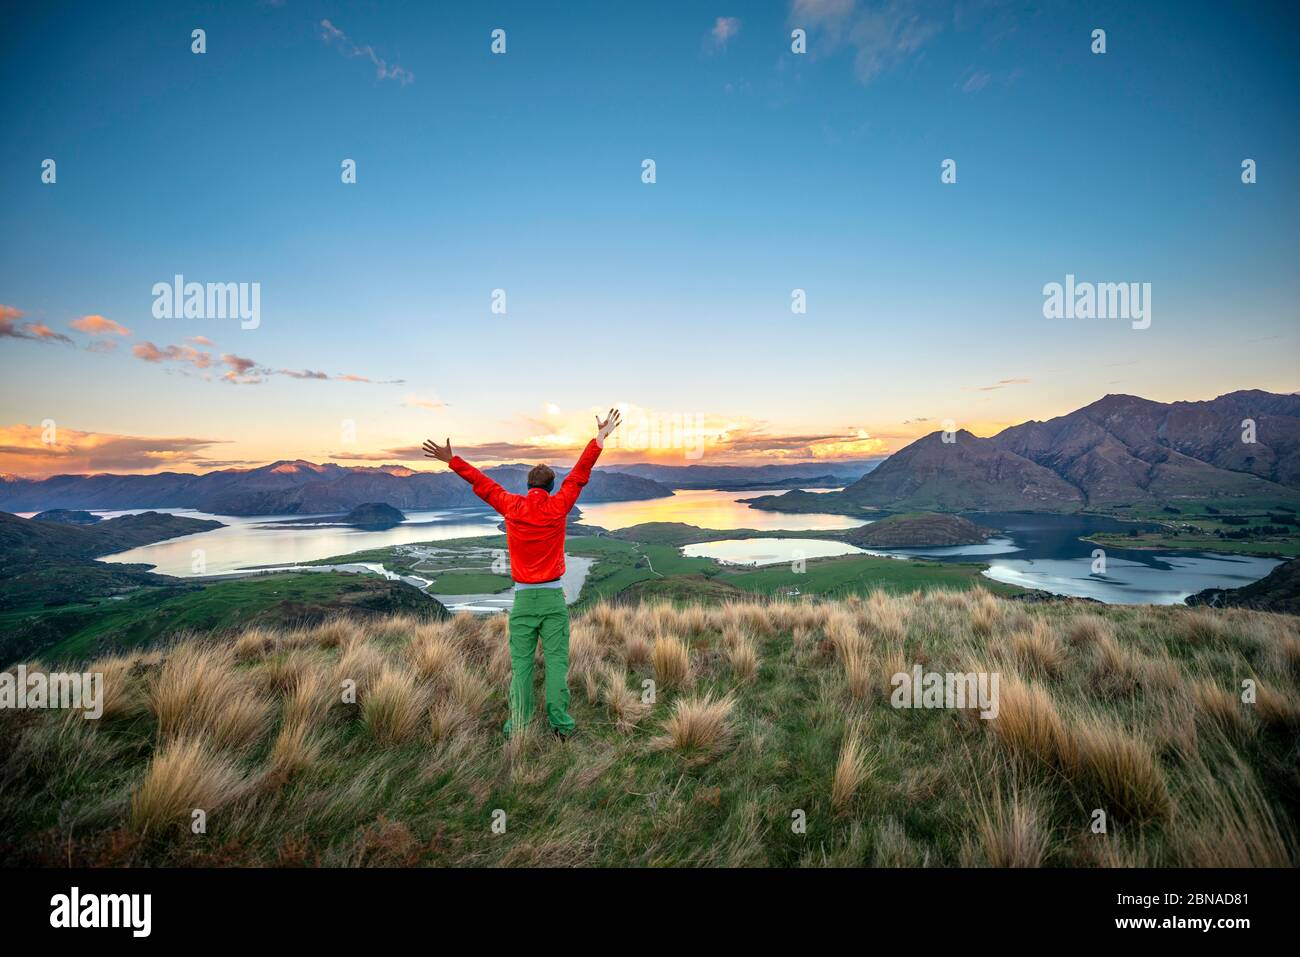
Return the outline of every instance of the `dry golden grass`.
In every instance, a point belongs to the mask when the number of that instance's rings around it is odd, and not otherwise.
[[[1177,617],[1176,622],[1178,633],[1183,639],[1194,644],[1222,644],[1232,636],[1233,630],[1227,618],[1210,610],[1199,610],[1184,612]]]
[[[303,673],[293,687],[285,695],[282,708],[284,725],[312,728],[324,725],[334,704],[342,702],[341,690],[322,666]]]
[[[418,630],[404,651],[406,659],[420,679],[436,683],[444,683],[462,659],[460,650],[443,628],[430,628],[426,626]]]
[[[908,598],[901,598],[878,590],[871,593],[865,604],[865,626],[875,634],[888,642],[901,643],[906,637],[909,617],[914,603]]]
[[[1134,652],[1120,644],[1111,634],[1103,633],[1095,637],[1091,644],[1091,651],[1094,658],[1093,685],[1099,691],[1108,696],[1131,695],[1137,691],[1146,673],[1142,659]]]
[[[1049,692],[1040,685],[1027,683],[1011,675],[1003,675],[1000,680],[998,716],[986,722],[995,736],[1009,751],[1013,758],[1041,763],[1049,767],[1067,770],[1077,765],[1077,750],[1068,729]]]
[[[632,690],[627,687],[627,673],[622,667],[607,662],[601,668],[600,699],[607,708],[619,731],[628,732],[635,728],[649,711],[650,706],[642,702],[641,697]]]
[[[575,682],[580,681],[587,685],[588,700],[594,700],[596,696],[596,669],[603,655],[604,650],[593,629],[582,622],[575,622],[570,629],[569,654],[569,672],[570,680]]]
[[[408,614],[397,614],[388,616],[369,622],[366,628],[370,640],[385,643],[407,643],[427,624],[420,619]]]
[[[272,710],[270,702],[256,693],[247,675],[235,670],[233,650],[230,646],[204,645],[183,642],[170,650],[150,690],[150,706],[157,719],[160,738],[203,736],[213,747],[236,749],[249,746],[267,731]]]
[[[669,748],[684,752],[700,752],[711,756],[724,749],[732,739],[734,732],[730,719],[737,700],[731,694],[716,699],[711,691],[702,696],[678,699],[674,702],[672,712],[664,724],[665,735],[651,743],[660,750]]]
[[[858,719],[848,722],[833,776],[831,791],[831,804],[834,809],[843,811],[857,794],[872,772],[872,764],[869,759],[864,726]]]
[[[177,737],[162,745],[150,761],[142,781],[130,800],[130,825],[138,832],[151,833],[190,822],[193,810],[202,810],[208,814],[241,796],[248,785],[240,770],[229,760],[215,753],[202,739]]]
[[[271,629],[259,627],[255,627],[246,630],[236,637],[233,647],[236,659],[242,661],[251,661],[261,659],[275,650],[279,641],[279,634]]]
[[[523,862],[609,863],[624,847],[636,862],[749,865],[792,862],[788,850],[761,838],[764,822],[783,818],[790,788],[821,789],[837,818],[814,850],[795,852],[798,863],[1001,866],[1293,866],[1300,859],[1284,788],[1287,747],[1300,725],[1296,620],[1289,616],[1163,608],[1086,611],[1078,604],[1019,605],[978,592],[894,595],[879,591],[855,601],[742,601],[702,608],[598,605],[574,618],[571,635],[572,710],[585,734],[559,746],[536,720],[499,749],[510,666],[504,616],[344,621],[287,631],[246,630],[221,641],[182,643],[159,653],[105,659],[92,668],[105,674],[105,717],[137,719],[147,736],[96,732],[96,722],[0,719],[0,817],[20,796],[7,782],[50,780],[60,820],[110,819],[155,836],[186,823],[193,808],[220,808],[213,845],[259,847],[281,828],[356,836],[397,806],[409,810],[401,859],[427,863],[426,846],[463,864],[500,864],[507,854],[464,839],[482,828],[480,809],[498,792],[506,802],[526,792],[558,809],[509,858]],[[890,678],[915,663],[936,672],[1000,671],[997,719],[892,710]],[[76,794],[78,775],[121,761],[140,782],[124,815],[116,801]],[[644,850],[631,837],[642,832],[625,811],[629,793],[653,802],[660,822]],[[717,784],[682,786],[682,768],[717,760]],[[378,858],[351,848],[346,837],[321,848],[323,863]],[[1110,835],[1086,835],[1088,813],[1100,806],[1116,824]],[[663,689],[683,692],[643,703],[640,684],[652,675]],[[1255,706],[1239,702],[1240,681],[1249,676],[1258,684]],[[344,677],[357,682],[357,706],[343,705]],[[680,760],[646,759],[658,748],[680,753]],[[833,736],[847,709],[854,717],[840,741]],[[953,769],[979,768],[973,782]],[[945,820],[961,832],[935,834]]]
[[[325,621],[302,634],[302,641],[313,643],[322,648],[339,648],[351,645],[365,638],[359,623],[346,618],[336,618]]]
[[[488,684],[468,667],[462,664],[455,667],[451,673],[444,696],[435,701],[430,712],[430,730],[435,741],[446,739],[458,733],[472,730],[477,726],[482,712],[491,694]]]
[[[1113,638],[1113,629],[1107,620],[1095,614],[1088,613],[1073,617],[1066,632],[1066,643],[1072,647],[1081,649],[1088,648],[1104,640]]]
[[[1293,733],[1300,729],[1300,701],[1296,697],[1283,695],[1267,684],[1260,684],[1257,688],[1255,711],[1261,723],[1267,728],[1274,731]]]
[[[980,637],[987,637],[993,634],[995,630],[1002,621],[1003,607],[1002,603],[991,594],[981,589],[973,590],[969,614],[970,626],[973,634]]]
[[[362,638],[340,648],[340,652],[335,668],[335,683],[352,682],[360,701],[384,671],[387,665],[387,659],[381,651],[368,643]]]
[[[988,802],[982,801],[976,824],[979,846],[985,864],[1000,868],[1035,868],[1043,866],[1050,842],[1050,835],[1043,822],[1044,816],[1039,803],[1034,796],[1026,795],[1014,788],[1007,792],[995,788]]]
[[[624,652],[627,663],[633,667],[650,663],[652,658],[652,643],[646,635],[639,631],[627,631],[624,635]]]
[[[265,658],[260,666],[252,670],[258,688],[265,692],[277,695],[289,694],[306,676],[310,672],[318,670],[321,661],[320,652],[298,648]]]
[[[872,686],[872,665],[866,653],[858,646],[850,646],[841,654],[841,662],[847,687],[851,696],[857,700],[864,700],[870,695]]]
[[[1164,818],[1170,812],[1171,801],[1165,778],[1155,754],[1149,743],[1120,727],[1112,720],[1093,716],[1075,722],[1071,732],[1075,741],[1079,775],[1096,789],[1124,815],[1141,820]]]
[[[660,635],[654,642],[651,655],[651,660],[657,686],[662,689],[682,688],[688,685],[691,677],[691,667],[689,651],[685,643],[679,639],[670,635]]]
[[[1045,677],[1054,677],[1060,675],[1066,665],[1066,651],[1053,629],[1046,623],[1040,620],[1034,620],[1028,629],[1013,632],[1009,640],[1009,646],[1017,662],[1024,670]]]
[[[380,745],[389,746],[405,743],[413,738],[422,724],[427,700],[424,691],[418,685],[414,676],[408,671],[394,667],[384,668],[361,701],[362,717],[374,738]]]
[[[269,774],[278,777],[287,777],[300,772],[315,764],[319,756],[321,746],[319,738],[306,723],[284,723],[272,745],[268,763]]]
[[[743,634],[727,647],[727,655],[732,674],[737,681],[743,683],[753,680],[758,673],[759,663],[759,656],[753,641]]]
[[[1237,696],[1205,679],[1192,681],[1190,688],[1192,699],[1195,704],[1198,718],[1211,722],[1226,733],[1233,734],[1242,734],[1248,731],[1251,727],[1246,708]]]
[[[1262,795],[1253,775],[1236,758],[1228,767],[1212,770],[1197,756],[1183,755],[1187,762],[1182,799],[1173,817],[1179,827],[1172,846],[1176,863],[1188,867],[1226,868],[1265,867],[1294,868],[1297,862],[1295,835],[1280,822],[1273,808]]]
[[[110,721],[133,717],[147,711],[147,700],[141,680],[137,676],[138,660],[130,658],[109,658],[94,663],[87,669],[91,674],[98,673],[102,675],[102,709],[101,720]]]
[[[837,609],[827,614],[823,628],[828,643],[838,658],[842,661],[855,652],[864,658],[869,648],[867,637],[859,627],[855,615],[846,610]]]

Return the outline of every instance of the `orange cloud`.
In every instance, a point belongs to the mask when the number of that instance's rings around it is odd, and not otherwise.
[[[174,361],[188,363],[200,369],[208,368],[212,362],[211,355],[188,346],[171,345],[161,349],[151,342],[147,341],[133,347],[133,355],[147,362],[158,363],[166,361]]]
[[[68,343],[72,341],[68,336],[54,331],[40,321],[19,321],[25,314],[22,310],[6,305],[0,305],[0,338],[10,338],[49,342],[58,341]]]
[[[101,315],[93,314],[71,321],[70,326],[76,330],[91,335],[111,335],[128,336],[131,332],[115,321]]]
[[[65,473],[128,472],[150,472],[164,469],[213,467],[217,464],[204,459],[201,453],[206,448],[219,444],[219,440],[185,437],[144,437],[80,431],[56,426],[49,429],[21,424],[0,428],[0,471],[33,478]]]

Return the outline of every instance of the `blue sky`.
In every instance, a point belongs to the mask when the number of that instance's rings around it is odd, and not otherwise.
[[[399,461],[429,433],[487,458],[564,458],[582,438],[592,410],[610,405],[707,420],[715,461],[889,452],[947,419],[984,435],[1010,423],[1060,414],[1110,392],[1193,400],[1244,387],[1294,392],[1297,349],[1297,65],[1288,48],[1300,18],[1293,5],[930,3],[553,4],[284,3],[38,4],[0,13],[0,200],[7,215],[0,260],[1,470],[21,472],[195,468],[287,458]],[[227,320],[153,318],[151,287],[179,272],[189,280],[261,283],[261,325],[248,331]],[[1152,283],[1152,324],[1043,318],[1041,287],[1070,273],[1086,281]],[[88,335],[69,324],[99,315],[130,332]],[[208,354],[205,369],[183,358],[147,362],[171,345]],[[226,355],[252,361],[240,385],[223,380]],[[64,435],[52,448],[35,438],[48,418]],[[808,53],[790,52],[792,28],[807,29]],[[790,313],[793,288],[807,290],[808,313]],[[340,183],[342,159],[357,161],[358,183]],[[489,52],[492,29],[506,29],[507,53]],[[508,314],[490,313],[490,294],[506,289]],[[957,161],[957,184],[939,182],[943,159]],[[1257,161],[1258,183],[1242,185],[1240,163]],[[325,371],[330,380],[294,379],[279,370]],[[40,182],[44,158],[57,160],[57,183]],[[207,53],[191,53],[193,28],[207,31]],[[1090,52],[1095,27],[1107,30],[1107,53]],[[657,183],[641,183],[642,159],[655,159]],[[356,442],[341,442],[343,419],[356,423]]]

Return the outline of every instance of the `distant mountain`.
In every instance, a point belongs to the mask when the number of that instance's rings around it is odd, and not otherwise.
[[[1026,510],[1071,511],[1087,507],[1213,499],[1300,501],[1300,395],[1279,395],[1256,390],[1231,393],[1209,401],[1162,403],[1126,395],[1110,395],[1072,413],[1043,422],[1032,421],[1006,429],[991,438],[980,438],[962,430],[945,443],[943,433],[930,433],[891,456],[877,468],[836,495],[835,509]],[[754,507],[782,511],[786,496],[769,496],[753,502]],[[790,499],[791,509],[808,510],[809,495]],[[1252,422],[1254,442],[1242,441]]]
[[[1003,509],[1025,508],[1047,510],[1074,509],[1085,503],[1082,492],[1048,469],[961,429],[951,443],[944,443],[942,433],[933,433],[905,447],[868,475],[839,493],[849,502],[863,506],[953,511],[970,508]]]
[[[481,505],[468,484],[451,472],[417,472],[400,466],[348,467],[331,464],[320,465],[300,460],[278,462],[256,469],[227,469],[196,475],[169,472],[152,475],[61,475],[38,481],[5,475],[0,483],[0,509],[14,512],[58,509],[194,508],[211,514],[250,515],[338,514],[367,503],[383,503],[402,510],[435,509]],[[581,498],[586,503],[649,499],[672,495],[671,488],[639,476],[597,468]],[[528,465],[510,465],[483,470],[511,492],[525,493]]]
[[[786,487],[804,484],[812,486],[848,485],[880,464],[878,460],[846,460],[833,462],[821,461],[744,466],[728,465],[691,465],[681,466],[646,463],[607,466],[607,470],[647,478],[676,489],[726,488],[730,489]]]

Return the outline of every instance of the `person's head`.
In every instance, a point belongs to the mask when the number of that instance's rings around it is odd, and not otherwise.
[[[542,488],[549,494],[554,486],[555,474],[551,468],[544,464],[540,464],[533,467],[528,474],[527,481],[528,488]]]

